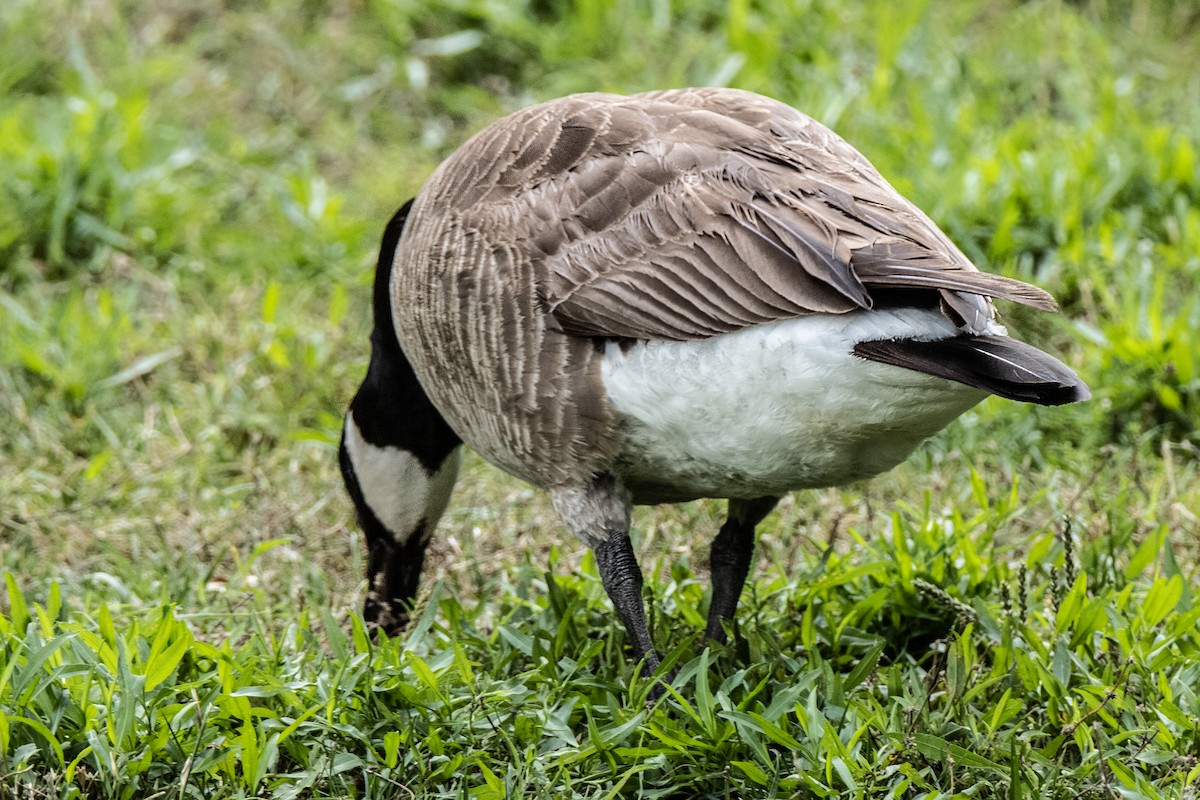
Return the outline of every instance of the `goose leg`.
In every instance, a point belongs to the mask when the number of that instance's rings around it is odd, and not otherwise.
[[[778,497],[765,497],[751,500],[729,499],[727,518],[711,545],[710,561],[712,582],[712,597],[706,628],[706,638],[719,643],[725,642],[727,637],[722,623],[733,618],[752,561],[755,541],[755,528],[779,501]]]
[[[635,659],[643,662],[645,674],[652,674],[661,662],[649,634],[642,596],[643,577],[635,556],[627,529],[615,531],[604,541],[594,546],[597,565],[603,584],[628,635]]]
[[[631,503],[629,493],[619,481],[612,476],[604,475],[581,487],[559,487],[551,491],[551,499],[556,510],[570,529],[593,549],[601,579],[619,618],[626,630],[636,659],[643,661],[645,674],[651,674],[660,662],[649,633],[642,597],[643,578],[629,537]]]

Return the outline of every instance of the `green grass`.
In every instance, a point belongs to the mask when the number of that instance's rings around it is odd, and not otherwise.
[[[0,544],[8,586],[0,595],[0,798],[689,797],[1197,797],[1200,787],[1200,348],[1200,14],[1169,1],[901,3],[444,0],[283,3],[12,0],[0,7]],[[707,651],[702,640],[707,542],[721,522],[719,502],[638,510],[634,521],[656,639],[681,676],[661,704],[649,708],[589,555],[563,532],[543,496],[471,459],[434,545],[416,625],[403,640],[372,642],[361,629],[362,546],[334,464],[341,412],[365,370],[373,251],[387,217],[455,146],[488,121],[529,102],[581,90],[629,91],[716,81],[773,94],[835,127],[982,264],[1053,290],[1065,312],[1053,317],[1005,307],[1007,325],[1070,361],[1091,384],[1096,399],[1078,407],[1039,410],[991,399],[894,471],[868,484],[789,497],[762,527],[757,575],[744,596],[732,645]]]

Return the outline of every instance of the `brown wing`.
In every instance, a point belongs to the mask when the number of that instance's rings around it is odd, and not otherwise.
[[[970,330],[980,331],[994,312],[987,298],[998,297],[1052,310],[1055,303],[1044,291],[1014,280],[978,271],[923,213],[899,195],[859,153],[825,127],[785,105],[750,93],[721,89],[690,89],[633,96],[581,95],[517,113],[501,130],[489,130],[461,150],[440,185],[458,184],[458,218],[502,247],[517,245],[537,264],[541,295],[558,329],[574,335],[678,340],[702,338],[769,321],[815,312],[839,313],[872,306],[879,295],[894,290],[917,290]]]

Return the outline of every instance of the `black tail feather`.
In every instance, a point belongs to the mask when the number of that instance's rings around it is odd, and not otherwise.
[[[867,341],[856,344],[853,351],[859,357],[921,372],[976,387],[1005,398],[1044,405],[1058,405],[1086,400],[1091,396],[1088,387],[1071,369],[1055,358],[1032,346],[1005,336],[985,336],[963,335],[941,340],[921,341],[908,339]]]

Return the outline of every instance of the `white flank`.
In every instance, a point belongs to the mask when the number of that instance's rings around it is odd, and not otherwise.
[[[638,502],[660,502],[703,497],[752,497],[781,494],[794,489],[837,485],[877,475],[900,463],[924,440],[988,395],[984,391],[903,368],[868,361],[852,355],[853,344],[863,341],[898,338],[934,340],[961,334],[939,311],[897,309],[802,317],[765,324],[696,342],[642,342],[623,352],[615,343],[607,347],[602,364],[603,381],[613,406],[627,418],[627,440],[617,469]],[[986,333],[1003,336],[1003,328],[992,323]]]
[[[410,538],[423,519],[426,524],[425,536],[429,536],[447,507],[461,461],[461,447],[454,450],[433,474],[426,470],[417,457],[409,451],[393,446],[380,447],[367,442],[350,413],[347,417],[345,431],[346,447],[366,503],[379,520],[391,532],[397,544],[402,544]]]

